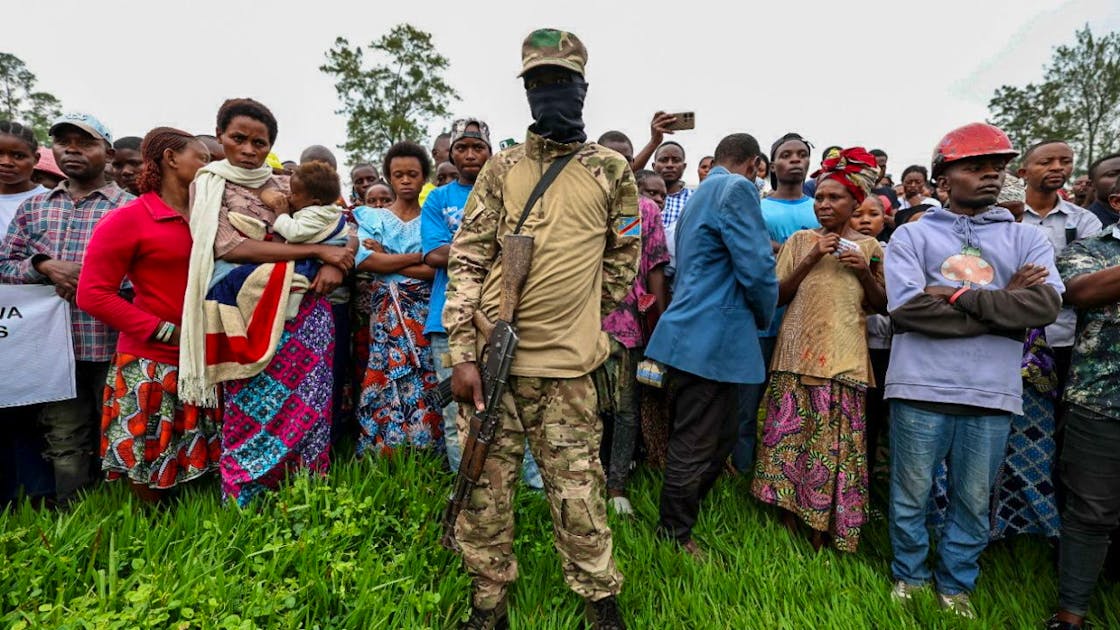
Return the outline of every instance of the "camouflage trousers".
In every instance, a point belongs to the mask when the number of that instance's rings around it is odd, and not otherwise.
[[[482,474],[466,508],[459,514],[455,533],[465,566],[474,583],[473,605],[486,610],[494,607],[504,598],[509,585],[517,578],[517,560],[513,550],[514,532],[513,496],[523,457],[526,438],[541,471],[551,511],[554,532],[566,583],[580,596],[593,600],[620,593],[622,578],[612,558],[612,540],[603,493],[604,477],[598,455],[601,433],[594,386],[590,375],[571,379],[512,377],[502,402],[503,412],[502,425],[492,444]],[[468,434],[468,421],[461,411],[458,422],[461,437]]]

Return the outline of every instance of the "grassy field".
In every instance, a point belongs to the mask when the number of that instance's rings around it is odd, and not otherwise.
[[[327,479],[293,478],[285,488],[247,511],[221,505],[215,482],[196,484],[166,508],[139,505],[120,483],[100,486],[67,514],[41,513],[24,504],[0,515],[0,628],[450,628],[467,615],[469,582],[456,557],[438,546],[438,519],[451,479],[430,456],[414,456],[386,460],[340,461]],[[634,479],[632,498],[639,515],[634,520],[613,519],[616,557],[627,581],[620,601],[631,628],[1038,628],[1057,598],[1050,550],[1041,541],[1024,539],[990,549],[984,556],[980,587],[973,599],[981,619],[971,625],[940,612],[931,593],[903,608],[889,600],[889,548],[883,519],[867,527],[860,554],[814,553],[806,541],[792,539],[768,510],[750,498],[743,480],[722,479],[707,504],[695,534],[710,556],[700,563],[654,537],[658,475],[641,470]],[[510,594],[513,628],[581,628],[582,602],[565,587],[553,547],[547,504],[538,493],[522,492],[517,500],[517,549],[522,575]],[[1093,602],[1098,628],[1120,628],[1120,584],[1101,587]]]

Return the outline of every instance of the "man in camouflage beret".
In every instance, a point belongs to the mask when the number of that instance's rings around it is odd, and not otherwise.
[[[543,474],[566,583],[587,601],[587,612],[593,628],[625,628],[615,600],[623,580],[613,561],[611,532],[607,523],[603,473],[598,457],[601,431],[591,373],[607,359],[610,343],[601,328],[602,314],[612,312],[629,291],[634,280],[640,248],[637,189],[627,161],[616,152],[585,140],[582,112],[587,86],[583,76],[588,51],[574,34],[543,28],[528,35],[522,47],[522,74],[533,118],[524,144],[505,150],[487,161],[478,176],[450,250],[448,269],[450,278],[443,317],[448,336],[454,395],[463,410],[458,419],[460,435],[467,435],[469,408],[483,410],[483,390],[476,361],[485,340],[474,323],[477,310],[493,323],[498,313],[503,260],[501,253],[502,238],[514,230],[530,194],[552,162],[568,154],[575,154],[528,215],[521,233],[535,237],[532,263],[516,315],[520,340],[502,405],[502,423],[493,441],[479,482],[456,523],[455,536],[473,583],[472,613],[464,628],[506,628],[506,592],[517,576],[512,499],[526,438]]]

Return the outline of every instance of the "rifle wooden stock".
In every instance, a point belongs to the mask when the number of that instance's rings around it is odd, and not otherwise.
[[[502,276],[498,320],[512,323],[528,274],[533,253],[534,240],[532,236],[516,234],[508,234],[503,238],[502,259]],[[494,324],[479,310],[475,310],[472,320],[476,328],[483,337],[489,340],[494,330]]]
[[[477,415],[472,415],[469,424],[468,436],[464,442],[462,459],[459,472],[476,482],[481,476],[485,459],[485,453],[481,458],[479,441],[483,423]],[[485,450],[488,451],[490,441],[486,441]]]
[[[458,545],[454,537],[455,524],[462,509],[469,503],[470,495],[482,475],[490,446],[500,428],[502,420],[501,400],[506,389],[513,358],[519,339],[514,323],[517,308],[528,274],[533,252],[534,237],[510,233],[504,237],[500,304],[498,321],[492,325],[480,311],[474,313],[474,324],[487,340],[480,369],[486,406],[482,412],[470,411],[469,432],[464,443],[461,460],[452,495],[442,517],[444,532],[441,542],[448,549],[458,551]]]
[[[534,240],[532,236],[517,234],[508,234],[503,238],[501,292],[498,316],[499,321],[513,322],[529,271],[533,253]]]
[[[469,431],[466,437],[452,495],[442,517],[444,535],[441,542],[448,549],[458,551],[458,546],[454,538],[455,523],[461,510],[469,504],[471,494],[483,472],[490,446],[500,428],[502,421],[501,402],[506,389],[510,370],[518,341],[517,333],[508,322],[499,321],[488,343],[481,371],[486,408],[479,412],[470,407],[469,416]]]
[[[476,309],[472,318],[474,326],[482,337],[488,340],[492,337],[495,326],[487,318],[481,311]]]

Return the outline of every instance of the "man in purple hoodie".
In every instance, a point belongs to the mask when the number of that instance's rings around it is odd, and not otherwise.
[[[891,401],[890,539],[893,551],[893,597],[904,602],[933,578],[941,606],[966,618],[975,616],[968,598],[979,574],[978,559],[988,540],[989,495],[1005,451],[1011,416],[1022,412],[1021,364],[1025,330],[1050,324],[1057,318],[1064,289],[1054,264],[1053,248],[1044,233],[1033,226],[1016,223],[1010,212],[995,205],[1008,162],[1017,154],[1004,132],[991,125],[976,122],[948,133],[934,152],[932,177],[950,193],[948,207],[929,210],[920,221],[900,226],[890,242],[885,264],[888,306],[895,330],[884,396]],[[930,541],[926,528],[926,507],[937,465],[947,459],[950,475],[948,519],[937,548],[937,561],[933,572],[926,564]]]

